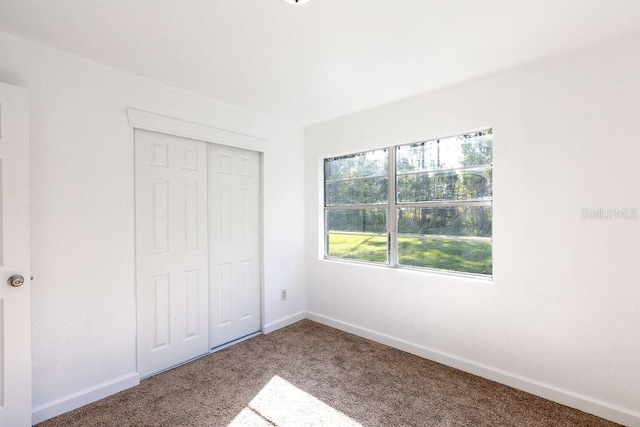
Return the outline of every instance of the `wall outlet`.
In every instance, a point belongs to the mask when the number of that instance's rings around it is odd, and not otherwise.
[[[281,300],[283,301],[287,299],[287,289],[282,289],[281,292]]]

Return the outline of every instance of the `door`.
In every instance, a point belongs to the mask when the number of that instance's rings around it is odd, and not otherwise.
[[[242,149],[214,144],[209,145],[209,159],[210,183],[209,189],[210,229],[210,256],[211,280],[210,297],[211,347],[214,348],[259,331],[261,326],[260,303],[261,276],[260,205],[261,169],[259,153]]]
[[[0,426],[31,426],[31,296],[30,273],[30,216],[29,167],[29,111],[27,90],[0,83]]]
[[[209,352],[208,315],[208,286],[207,143],[151,132],[135,130],[136,227],[138,348],[138,371],[143,378]]]

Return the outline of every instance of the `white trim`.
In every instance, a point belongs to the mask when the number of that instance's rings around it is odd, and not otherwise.
[[[640,426],[640,413],[635,411],[527,378],[492,367],[475,362],[388,335],[312,312],[300,312],[267,324],[263,328],[263,333],[267,334],[295,323],[306,318],[313,321],[399,349],[418,356],[480,376],[591,414],[628,426]],[[33,409],[32,414],[32,423],[36,424],[138,385],[140,381],[139,374],[133,373],[89,388]]]
[[[139,385],[140,379],[138,373],[132,373],[97,385],[53,401],[35,408],[32,411],[32,424],[34,425],[49,419],[105,398],[132,387]]]
[[[262,330],[264,334],[268,334],[282,328],[298,322],[307,318],[307,312],[300,312],[286,317],[264,325]]]
[[[198,140],[260,152],[266,152],[268,147],[268,141],[263,138],[239,133],[181,119],[129,107],[127,107],[127,113],[130,126],[136,129],[146,130],[176,136]]]
[[[427,347],[339,320],[311,312],[307,312],[308,319],[346,332],[372,340],[442,364],[506,385],[603,418],[628,426],[640,426],[640,413],[630,409],[622,407],[528,378]]]

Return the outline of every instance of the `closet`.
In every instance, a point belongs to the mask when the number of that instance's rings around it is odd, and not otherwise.
[[[216,348],[260,331],[261,321],[261,155],[258,151],[135,128],[135,196],[137,335],[138,371],[143,378],[203,355]]]

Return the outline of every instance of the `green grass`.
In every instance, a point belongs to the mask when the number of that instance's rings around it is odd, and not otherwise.
[[[329,251],[328,255],[332,257],[343,258],[357,260],[383,263],[387,262],[387,239],[386,235],[367,236],[348,234],[330,234],[329,239]]]
[[[492,252],[491,243],[486,242],[434,239],[401,236],[398,241],[399,261],[401,265],[420,267],[488,275],[492,275]],[[348,234],[330,234],[329,239],[329,256],[340,258],[383,263],[387,262],[387,240],[385,235],[367,236]]]

